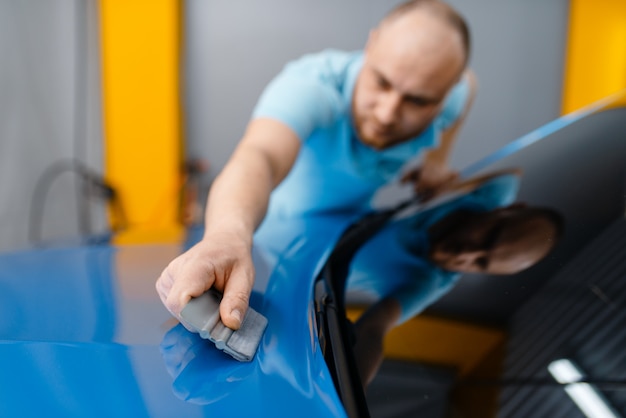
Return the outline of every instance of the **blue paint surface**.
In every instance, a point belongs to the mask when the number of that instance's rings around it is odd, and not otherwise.
[[[0,417],[56,416],[72,417],[281,416],[346,416],[319,348],[312,311],[312,281],[329,251],[349,220],[345,217],[325,217],[293,222],[265,223],[256,234],[254,258],[257,269],[257,280],[250,304],[269,319],[269,323],[254,361],[241,364],[215,348],[212,344],[178,325],[161,304],[153,284],[169,260],[192,243],[198,234],[191,234],[188,242],[180,246],[160,246],[116,247],[105,245],[27,251],[0,255]]]

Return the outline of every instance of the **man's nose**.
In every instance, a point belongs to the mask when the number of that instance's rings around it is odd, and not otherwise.
[[[375,115],[378,122],[383,125],[392,125],[398,116],[402,99],[401,95],[394,91],[390,90],[381,94],[376,107]]]

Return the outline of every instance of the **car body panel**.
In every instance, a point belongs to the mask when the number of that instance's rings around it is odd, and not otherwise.
[[[154,282],[168,262],[198,238],[197,230],[184,245],[111,246],[103,245],[40,249],[0,255],[0,284],[2,292],[2,318],[0,322],[0,416],[187,416],[254,416],[270,414],[274,416],[346,416],[317,341],[312,305],[313,280],[351,216],[334,215],[280,222],[266,220],[256,235],[253,254],[257,278],[250,304],[270,321],[255,357],[250,363],[238,362],[178,324],[162,305],[154,288]]]

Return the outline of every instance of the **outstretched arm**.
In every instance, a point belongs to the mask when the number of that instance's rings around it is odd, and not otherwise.
[[[506,168],[464,180],[452,183],[445,188],[445,192],[456,192],[469,193],[477,189],[496,178],[503,176],[511,176],[522,177],[523,171],[519,168],[513,167],[515,168]]]
[[[220,316],[225,325],[238,330],[248,306],[249,298],[254,281],[254,269],[251,257],[252,236],[266,213],[270,192],[285,178],[295,161],[300,145],[299,137],[287,125],[272,119],[263,118],[253,120],[231,158],[212,186],[209,196],[205,219],[205,234],[199,243],[172,261],[157,280],[156,287],[161,299],[170,312],[180,320],[180,312],[190,299],[200,295],[213,286],[224,294],[220,307]]]

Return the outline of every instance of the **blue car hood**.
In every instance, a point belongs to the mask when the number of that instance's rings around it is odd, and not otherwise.
[[[118,247],[107,245],[33,250],[0,255],[0,370],[0,416],[131,416],[135,417],[208,416],[346,416],[320,350],[312,306],[312,283],[334,244],[350,221],[350,216],[311,216],[306,220],[267,220],[256,233],[253,255],[257,277],[250,304],[268,318],[269,323],[253,362],[240,363],[215,348],[213,344],[186,330],[172,318],[162,305],[154,288],[154,282],[166,264],[194,240],[182,245],[151,245]]]

